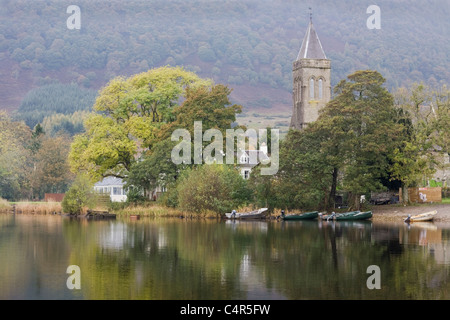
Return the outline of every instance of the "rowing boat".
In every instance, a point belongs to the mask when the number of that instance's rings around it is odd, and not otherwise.
[[[342,217],[353,215],[360,212],[361,211],[350,211],[352,212],[338,213],[333,213],[329,215],[322,215],[320,216],[322,220],[335,220],[335,219],[337,216]]]
[[[296,220],[311,220],[316,218],[319,216],[319,212],[318,211],[314,211],[312,212],[308,212],[300,214],[296,214],[284,215],[281,216],[283,220],[287,221]]]
[[[367,211],[365,212],[359,212],[351,215],[339,216],[336,217],[336,220],[366,220],[372,218],[373,214],[372,215],[372,211]]]
[[[408,216],[404,221],[407,222],[418,222],[429,221],[433,220],[433,219],[437,213],[437,211],[435,210],[433,211],[428,212],[413,216],[409,215]]]
[[[334,213],[330,215],[325,215],[321,217],[324,220],[334,220],[338,221],[355,220],[365,220],[369,219],[373,217],[372,211],[360,212],[362,211],[350,211],[352,212],[338,213]]]
[[[269,209],[267,208],[263,208],[249,212],[239,213],[234,210],[230,213],[225,213],[225,217],[229,219],[261,219],[266,211]]]

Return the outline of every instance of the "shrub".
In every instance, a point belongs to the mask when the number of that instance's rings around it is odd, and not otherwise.
[[[177,187],[178,201],[178,207],[183,210],[196,213],[200,213],[213,212],[223,214],[246,204],[250,201],[251,193],[247,186],[247,183],[234,168],[224,165],[204,165],[193,169],[187,170],[179,182]]]
[[[94,202],[94,197],[92,193],[92,184],[88,178],[84,175],[78,175],[74,182],[67,192],[62,202],[62,208],[65,213],[76,215],[82,213],[83,209],[92,205],[93,200]]]

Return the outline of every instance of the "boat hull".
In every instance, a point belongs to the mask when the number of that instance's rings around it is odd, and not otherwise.
[[[340,213],[333,215],[322,216],[322,219],[325,220],[348,221],[365,220],[372,218],[373,215],[371,211],[362,212],[358,211],[351,211],[353,212]]]
[[[435,211],[432,211],[417,215],[409,217],[405,219],[405,222],[421,222],[432,221],[437,213],[436,209]]]
[[[371,210],[366,212],[361,212],[351,215],[344,216],[340,216],[336,217],[337,222],[338,221],[341,221],[346,220],[344,221],[353,220],[351,221],[358,220],[366,220],[372,218],[373,215]]]
[[[311,220],[316,218],[319,216],[319,212],[317,211],[313,211],[315,212],[309,212],[301,214],[297,214],[287,215],[283,217],[281,218],[286,221],[305,220]]]
[[[228,219],[250,219],[248,220],[255,219],[263,219],[266,212],[268,210],[267,208],[263,208],[261,209],[245,213],[226,213],[225,216]]]
[[[336,217],[342,217],[350,215],[353,215],[360,212],[361,211],[350,211],[352,212],[339,213],[332,215],[322,215],[321,218],[323,220],[336,220]]]

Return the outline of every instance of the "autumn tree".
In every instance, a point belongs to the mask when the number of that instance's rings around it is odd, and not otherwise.
[[[174,110],[174,121],[161,126],[159,131],[155,132],[157,143],[149,150],[143,156],[140,161],[133,164],[126,179],[128,186],[138,186],[145,190],[153,189],[157,186],[166,187],[175,183],[182,170],[190,166],[190,164],[174,164],[171,158],[171,153],[173,149],[178,143],[171,140],[171,134],[177,129],[186,129],[190,134],[192,138],[194,134],[194,122],[201,121],[202,125],[202,134],[209,129],[218,129],[222,134],[224,140],[226,136],[226,130],[231,128],[232,124],[236,121],[236,114],[241,112],[242,107],[231,103],[229,99],[230,89],[223,85],[214,85],[210,87],[188,88],[186,91],[186,97],[182,104]],[[201,142],[204,144],[208,144],[212,142]],[[194,148],[191,142],[191,150]],[[192,150],[191,155],[195,154]],[[191,163],[195,163],[192,159]]]
[[[450,119],[450,104],[449,99],[450,91],[445,87],[439,90],[434,90],[422,84],[416,84],[409,88],[401,88],[395,93],[396,100],[395,104],[396,110],[396,121],[404,126],[404,132],[401,143],[394,151],[392,156],[391,179],[396,179],[401,181],[402,191],[402,199],[405,204],[409,203],[408,192],[409,187],[417,186],[423,181],[427,181],[439,166],[439,162],[436,156],[440,154],[445,155],[449,153]]]
[[[99,113],[92,114],[85,122],[86,132],[75,137],[70,154],[70,163],[73,171],[85,170],[93,177],[117,176],[123,178],[127,176],[132,166],[140,155],[151,149],[153,144],[157,142],[155,135],[159,128],[166,124],[175,120],[174,111],[180,100],[185,97],[187,88],[210,87],[211,81],[199,78],[195,73],[186,71],[181,68],[162,67],[138,74],[129,78],[118,77],[110,81],[108,85],[101,90],[94,105],[94,110]]]
[[[28,169],[27,162],[29,158],[29,153],[28,144],[32,134],[30,129],[22,122],[13,121],[6,112],[0,110],[0,196],[9,200],[14,200],[27,196],[28,187],[27,178]]]

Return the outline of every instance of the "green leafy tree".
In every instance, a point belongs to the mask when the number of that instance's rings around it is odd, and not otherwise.
[[[427,181],[435,171],[439,165],[436,158],[438,153],[448,154],[449,150],[450,123],[449,118],[450,111],[449,100],[449,90],[444,87],[440,91],[434,91],[422,84],[415,84],[410,89],[402,88],[396,92],[396,101],[397,115],[396,120],[404,126],[404,132],[401,145],[396,148],[392,156],[391,179],[396,179],[401,181],[402,191],[402,199],[405,204],[409,203],[408,192],[408,188],[419,185],[423,181]]]
[[[94,200],[94,197],[92,193],[92,189],[93,185],[90,179],[85,174],[81,174],[76,177],[74,182],[69,189],[66,194],[62,202],[62,208],[64,212],[73,215],[77,215],[81,214],[84,208],[91,206]]]
[[[161,67],[127,78],[115,78],[104,88],[100,92],[93,109],[101,114],[91,114],[85,122],[86,132],[75,137],[70,154],[70,163],[73,171],[85,170],[93,177],[99,178],[110,175],[125,178],[138,157],[147,151],[159,140],[155,139],[155,135],[159,128],[165,124],[174,121],[174,109],[178,104],[179,100],[185,96],[187,88],[196,88],[210,85],[210,81],[199,78],[196,74],[180,68]]]
[[[342,187],[351,193],[354,208],[359,208],[360,204],[359,199],[361,194],[382,189],[381,178],[388,176],[389,162],[389,157],[399,142],[399,138],[403,127],[394,121],[395,110],[393,104],[394,100],[392,96],[383,85],[386,80],[376,71],[368,70],[364,71],[358,71],[348,76],[348,80],[341,80],[335,89],[336,96],[322,109],[318,119],[311,129],[321,137],[318,148],[333,167],[332,191],[337,185],[337,181],[340,173],[342,174]]]
[[[200,214],[210,211],[214,212],[218,214],[223,214],[248,203],[251,192],[248,188],[246,182],[235,168],[224,165],[203,165],[186,171],[177,186],[178,204],[180,209]]]

